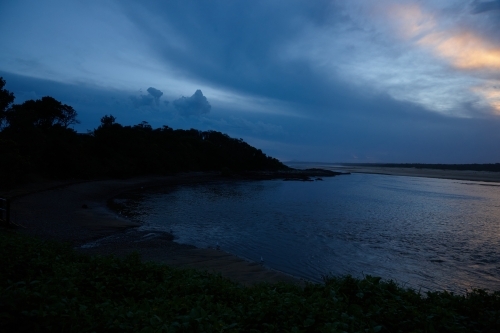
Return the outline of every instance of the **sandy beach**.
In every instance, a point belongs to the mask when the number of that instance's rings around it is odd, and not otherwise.
[[[469,181],[500,182],[500,172],[475,171],[463,170],[450,170],[428,169],[406,168],[380,167],[366,166],[341,166],[333,168],[336,171],[356,173],[385,174],[386,175],[404,176],[419,177],[436,178],[462,180]]]
[[[72,184],[55,183],[29,188],[26,194],[17,190],[11,204],[11,217],[13,222],[22,226],[18,231],[46,239],[68,242],[82,253],[107,255],[112,254],[122,257],[137,250],[142,259],[184,268],[195,268],[219,274],[245,285],[250,285],[261,282],[273,283],[281,281],[301,283],[299,279],[268,268],[263,265],[242,259],[220,250],[212,249],[200,249],[192,246],[179,244],[173,241],[173,236],[167,233],[157,232],[141,232],[134,228],[140,225],[116,213],[106,206],[107,200],[123,192],[161,186],[170,186],[189,183],[214,182],[221,180],[217,173],[192,173],[166,177],[148,177],[123,180],[110,180],[83,182]],[[88,246],[97,241],[98,246]]]

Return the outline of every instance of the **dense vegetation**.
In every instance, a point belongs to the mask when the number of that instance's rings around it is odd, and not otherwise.
[[[287,284],[262,284],[252,287],[244,287],[219,276],[192,270],[181,270],[151,263],[142,263],[136,254],[122,260],[112,257],[91,257],[76,253],[68,246],[21,236],[15,233],[0,230],[0,331],[53,332],[230,332],[471,332],[500,332],[500,292],[488,293],[482,290],[475,290],[465,295],[455,295],[445,292],[431,292],[423,295],[411,289],[405,289],[392,282],[369,276],[359,280],[349,276],[325,279],[325,284],[309,284],[304,287]]]
[[[488,164],[433,164],[411,163],[343,163],[342,165],[377,167],[400,168],[434,169],[445,170],[460,170],[477,171],[481,171],[500,172],[500,163]]]
[[[153,129],[146,121],[134,126],[121,126],[112,115],[103,116],[99,127],[85,134],[78,134],[68,126],[78,123],[77,112],[70,106],[63,104],[51,97],[44,97],[37,101],[30,100],[20,104],[12,105],[15,95],[4,89],[5,81],[0,77],[0,157],[0,188],[16,184],[36,175],[51,178],[69,178],[128,177],[149,174],[163,174],[181,171],[189,171],[230,170],[234,171],[251,170],[276,170],[288,168],[277,160],[265,155],[262,151],[247,144],[241,139],[235,139],[217,131],[175,130],[167,126]]]

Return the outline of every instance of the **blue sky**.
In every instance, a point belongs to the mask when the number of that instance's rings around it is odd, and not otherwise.
[[[244,140],[283,161],[465,163],[500,163],[500,1],[394,1],[390,0],[310,1],[156,1],[98,0],[75,1],[63,0],[31,1],[0,1],[0,73],[7,82],[6,88],[15,94],[17,103],[49,95],[75,108],[82,123],[74,128],[82,133],[97,127],[102,116],[110,113],[125,126],[147,121],[154,127],[191,128],[221,131]]]

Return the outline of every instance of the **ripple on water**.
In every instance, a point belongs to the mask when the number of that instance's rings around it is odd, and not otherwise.
[[[399,281],[418,288],[439,290],[444,289],[461,293],[472,287],[500,290],[500,187],[473,182],[466,183],[450,180],[378,175],[355,174],[348,176],[329,178],[321,182],[285,182],[281,181],[231,182],[180,187],[173,191],[146,194],[135,209],[144,213],[138,217],[144,222],[143,230],[172,230],[178,242],[203,247],[214,247],[217,241],[225,251],[259,262],[261,256],[265,259],[266,265],[306,279],[321,281],[322,276],[330,274],[375,275]]]

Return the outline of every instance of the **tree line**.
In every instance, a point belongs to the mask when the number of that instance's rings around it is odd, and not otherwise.
[[[231,172],[263,170],[277,170],[288,169],[282,163],[248,144],[241,139],[236,139],[217,131],[206,131],[173,129],[167,126],[154,129],[146,122],[131,126],[124,126],[116,122],[116,118],[111,115],[102,116],[100,125],[95,129],[86,133],[78,133],[69,125],[78,124],[77,113],[71,106],[64,104],[49,96],[36,100],[29,100],[21,104],[13,104],[14,95],[4,88],[6,82],[0,76],[0,187],[8,187],[38,177],[57,179],[79,178],[83,179],[104,178],[123,178],[154,174],[159,175],[187,171],[216,171]]]

